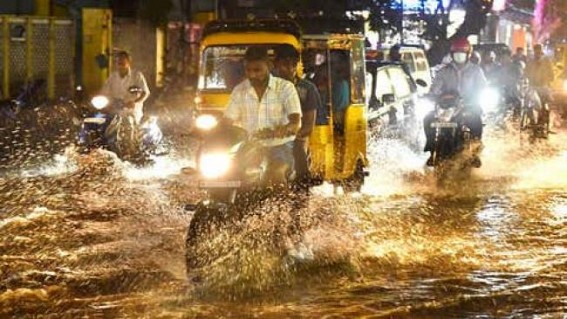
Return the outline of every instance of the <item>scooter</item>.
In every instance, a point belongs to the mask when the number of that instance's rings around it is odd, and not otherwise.
[[[221,256],[222,252],[207,252],[207,258],[203,258],[198,252],[199,248],[215,230],[230,229],[237,223],[256,211],[267,198],[272,198],[277,194],[286,196],[293,178],[293,167],[274,167],[269,163],[267,149],[261,142],[263,137],[257,135],[251,136],[242,128],[231,125],[220,124],[212,114],[198,117],[197,126],[201,128],[200,145],[197,156],[197,169],[189,168],[184,171],[198,181],[198,186],[206,192],[206,199],[189,208],[195,212],[188,228],[186,240],[186,260],[188,275],[193,271],[209,264],[216,258]],[[274,170],[279,171],[285,171],[286,184],[273,184],[271,180],[271,174]]]
[[[157,155],[163,139],[163,134],[157,123],[157,117],[151,117],[141,124],[137,124],[132,111],[126,108],[123,100],[116,99],[112,101],[104,96],[100,95],[92,98],[90,104],[95,110],[83,119],[78,138],[78,145],[83,153],[99,148],[107,149],[117,154],[118,158],[138,163],[143,162],[147,162],[151,155]],[[138,94],[141,90],[136,87],[130,87],[129,92],[133,94]]]

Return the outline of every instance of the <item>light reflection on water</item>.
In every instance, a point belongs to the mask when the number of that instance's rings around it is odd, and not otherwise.
[[[279,216],[285,221],[286,205],[278,205],[277,210],[249,222],[238,232],[228,238],[218,237],[210,242],[211,250],[227,246],[233,253],[210,269],[211,277],[217,281],[210,291],[196,291],[184,281],[183,235],[191,215],[180,208],[183,198],[193,196],[179,186],[182,178],[175,173],[189,161],[169,157],[147,168],[136,168],[95,155],[88,160],[56,159],[55,164],[25,175],[25,181],[15,178],[0,181],[3,219],[0,223],[2,233],[0,287],[0,315],[17,313],[81,315],[119,317],[256,317],[260,318],[321,317],[332,314],[345,317],[452,318],[476,318],[487,316],[552,317],[567,311],[566,290],[567,238],[564,225],[567,211],[566,172],[561,166],[564,155],[553,140],[529,157],[504,141],[488,139],[483,167],[459,188],[440,190],[423,165],[423,154],[413,155],[394,141],[381,141],[372,152],[379,161],[373,165],[373,175],[361,196],[333,196],[327,188],[314,195],[304,213],[304,221],[310,225],[301,242],[312,256],[296,267],[288,267],[268,238],[275,225],[272,216]],[[247,287],[226,287],[244,283]]]

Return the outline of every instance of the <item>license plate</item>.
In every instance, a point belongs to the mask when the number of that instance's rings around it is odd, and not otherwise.
[[[431,124],[432,129],[433,128],[457,128],[458,126],[458,124],[453,122],[435,122]]]
[[[237,188],[241,186],[241,181],[202,181],[199,183],[199,187],[204,188]]]
[[[106,119],[104,118],[85,118],[84,121],[84,123],[100,124],[104,124],[106,121]]]

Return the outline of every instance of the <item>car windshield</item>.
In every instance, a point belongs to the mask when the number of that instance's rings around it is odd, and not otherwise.
[[[227,46],[214,46],[206,48],[203,53],[202,63],[199,81],[199,89],[204,90],[217,90],[230,92],[239,83],[245,78],[245,71],[243,58],[250,45],[229,45]],[[267,47],[269,55],[273,56],[272,45],[262,45]]]

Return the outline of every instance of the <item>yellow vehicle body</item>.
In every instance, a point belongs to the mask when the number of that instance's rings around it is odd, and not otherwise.
[[[327,35],[306,35],[299,37],[285,32],[263,31],[225,31],[205,35],[201,43],[200,53],[201,53],[198,90],[195,107],[198,114],[207,113],[221,115],[227,106],[231,90],[210,88],[207,83],[211,69],[208,56],[210,48],[232,45],[268,45],[291,44],[300,51],[307,50],[316,50],[330,59],[331,52],[340,51],[350,58],[350,77],[349,81],[350,101],[344,112],[344,124],[340,132],[336,130],[333,121],[333,109],[332,100],[325,103],[328,108],[328,116],[326,120],[316,125],[310,137],[309,144],[309,150],[311,157],[311,173],[317,180],[343,186],[344,191],[359,190],[364,180],[364,169],[368,164],[366,154],[367,132],[367,116],[366,112],[365,83],[364,38],[360,35],[331,34]],[[328,92],[332,92],[331,79],[329,76],[326,85]],[[302,69],[302,62],[298,65]],[[300,74],[304,71],[298,70]]]

